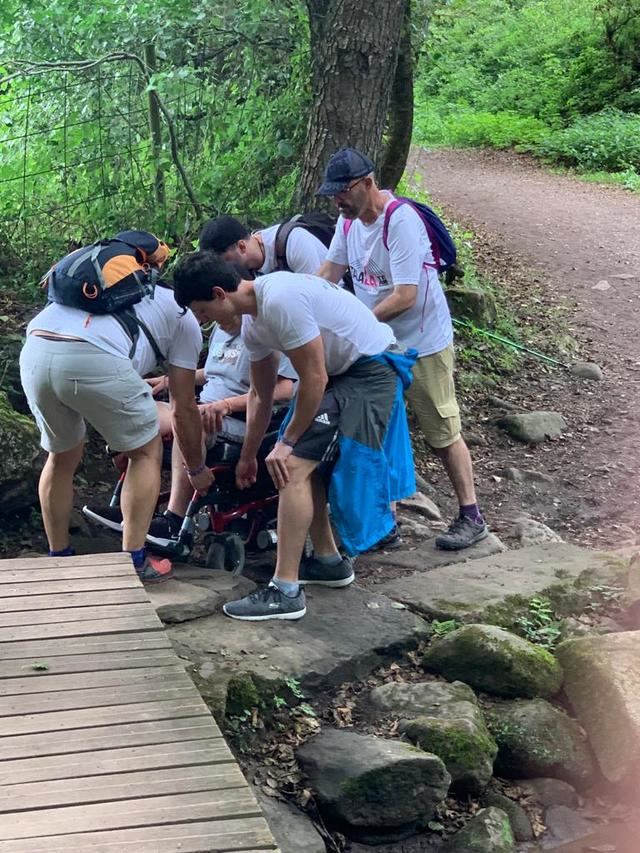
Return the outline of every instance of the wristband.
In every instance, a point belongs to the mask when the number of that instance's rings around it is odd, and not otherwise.
[[[228,398],[224,398],[222,402],[224,403],[226,408],[226,412],[225,416],[231,416],[233,413],[233,411],[230,400]]]
[[[279,438],[280,443],[281,443],[291,448],[295,447],[297,442],[289,439],[285,436],[284,435]]]
[[[204,462],[195,469],[189,469],[185,464],[184,467],[186,472],[190,477],[194,477],[199,475],[204,472],[207,466]]]

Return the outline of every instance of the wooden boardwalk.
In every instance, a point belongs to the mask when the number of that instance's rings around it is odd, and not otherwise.
[[[134,853],[193,853],[201,851],[274,851],[278,850],[260,809],[208,709],[178,659],[127,555],[109,554],[67,558],[0,560],[0,853],[127,851]]]

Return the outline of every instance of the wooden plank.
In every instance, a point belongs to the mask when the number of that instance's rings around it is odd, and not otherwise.
[[[79,729],[57,730],[53,738],[50,732],[42,733],[18,734],[7,736],[0,742],[2,758],[1,768],[7,761],[40,757],[57,756],[115,749],[131,749],[148,745],[166,745],[171,743],[202,740],[222,736],[216,724],[203,706],[198,705],[192,715],[183,717],[167,715],[157,715],[155,720],[126,721],[110,725],[89,725]]]
[[[163,627],[162,623],[151,608],[145,616],[115,618],[88,622],[83,621],[55,624],[16,626],[5,628],[0,628],[0,643],[9,643],[24,640],[43,640],[70,637],[83,637],[91,635],[112,634],[119,634],[134,631],[161,631]],[[0,646],[0,657],[4,656]]]
[[[206,851],[218,853],[233,853],[238,850],[247,853],[260,853],[277,850],[267,824],[263,817],[220,820],[209,820],[158,826],[148,826],[119,830],[41,836],[40,838],[0,842],[0,853],[76,853],[159,853],[202,853]]]
[[[99,709],[103,707],[157,701],[186,700],[198,695],[189,677],[184,672],[174,676],[170,675],[147,684],[119,685],[86,689],[55,691],[41,694],[37,693],[7,697],[0,702],[0,719],[21,714],[36,714],[92,708]]]
[[[57,595],[20,595],[13,597],[0,599],[0,613],[6,613],[30,610],[40,610],[82,607],[101,605],[131,604],[148,602],[148,597],[144,588],[142,586],[124,589],[106,590],[95,592],[90,591]]]
[[[5,643],[1,649],[0,657],[3,661],[24,659],[35,660],[48,660],[59,656],[112,653],[117,652],[136,652],[157,649],[171,649],[171,643],[164,632],[141,633],[135,630],[123,636],[113,635],[61,638],[51,641],[42,640]]]
[[[170,649],[144,649],[139,651],[111,652],[100,654],[83,654],[47,657],[45,662],[48,668],[46,672],[40,671],[33,668],[35,661],[27,659],[0,661],[0,680],[26,677],[31,682],[46,684],[46,680],[55,674],[105,672],[113,670],[154,667],[184,666]],[[0,695],[4,687],[0,684]],[[47,689],[46,687],[33,689]]]
[[[189,821],[260,816],[260,809],[248,787],[218,791],[214,798],[209,791],[125,800],[115,802],[19,812],[5,815],[0,823],[0,840],[34,838],[39,836],[153,826]]]
[[[0,613],[0,628],[8,627],[53,623],[100,620],[114,618],[144,616],[152,612],[152,607],[147,601],[135,604],[103,605],[71,608],[21,611],[8,613]]]
[[[228,763],[212,766],[198,765],[165,769],[147,769],[125,773],[109,774],[98,776],[39,781],[0,787],[0,813],[18,812],[28,806],[28,810],[87,804],[104,803],[141,798],[170,795],[177,791],[182,794],[200,792],[216,792],[248,787],[246,781],[236,763]]]
[[[2,568],[10,571],[26,569],[27,570],[47,568],[63,568],[67,566],[114,565],[131,565],[131,558],[129,554],[121,551],[108,553],[76,555],[71,557],[21,557],[2,560]]]
[[[155,743],[148,746],[130,747],[12,760],[0,761],[0,785],[10,786],[22,783],[51,780],[60,780],[83,776],[99,776],[103,774],[126,773],[143,769],[158,769],[207,764],[209,765],[234,763],[234,759],[223,737],[207,737],[200,740],[184,740],[168,743]]]
[[[176,679],[175,683],[192,686],[192,682],[174,656],[173,665],[167,666],[124,669],[84,673],[80,679],[77,674],[51,674],[42,671],[39,678],[30,677],[6,679],[0,681],[0,697],[34,695],[59,691],[71,692],[99,688],[133,685],[141,689],[146,685],[152,686],[166,683],[167,678]]]
[[[117,725],[124,723],[141,722],[186,717],[209,716],[207,707],[194,689],[192,696],[180,700],[151,702],[102,707],[100,713],[99,721],[104,724]],[[70,729],[89,728],[96,723],[96,712],[90,709],[64,711],[7,717],[0,718],[0,737],[36,733],[55,732],[57,737],[59,732]],[[4,757],[4,743],[2,743]]]
[[[42,583],[47,581],[126,576],[133,576],[137,578],[133,565],[130,560],[129,564],[111,565],[63,566],[59,568],[25,569],[18,571],[7,570],[3,565],[0,577],[0,583],[21,585],[26,584]]]
[[[94,591],[133,588],[140,588],[140,581],[135,573],[112,577],[106,577],[71,580],[55,580],[30,584],[12,583],[0,584],[0,597],[13,597],[25,595],[36,595],[74,593],[82,591]]]

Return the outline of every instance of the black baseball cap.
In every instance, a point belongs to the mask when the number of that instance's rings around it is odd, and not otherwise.
[[[230,247],[242,239],[250,237],[250,231],[236,218],[228,215],[223,215],[206,222],[202,229],[199,239],[199,247],[201,251],[214,251],[222,255]]]
[[[334,153],[329,160],[325,170],[324,181],[315,194],[321,196],[328,196],[335,195],[345,190],[352,180],[368,175],[375,170],[374,163],[365,155],[356,149],[350,148],[343,148]]]

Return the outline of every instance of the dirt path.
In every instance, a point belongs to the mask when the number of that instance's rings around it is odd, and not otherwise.
[[[514,402],[526,409],[552,408],[565,414],[572,430],[565,441],[533,451],[539,470],[558,471],[561,489],[545,502],[536,494],[502,494],[502,489],[481,483],[484,501],[513,510],[532,501],[534,513],[560,526],[576,540],[612,544],[634,542],[640,527],[640,343],[640,197],[622,190],[584,183],[572,178],[549,173],[530,159],[503,152],[465,150],[416,152],[411,163],[435,201],[451,217],[486,235],[485,259],[495,276],[496,266],[508,280],[511,266],[528,270],[541,289],[543,302],[553,303],[568,313],[568,328],[580,343],[584,357],[600,363],[606,377],[600,384],[577,382],[560,370],[546,376],[530,364],[522,369],[525,382],[509,387]],[[496,463],[504,463],[508,449],[513,466],[527,467],[522,448],[504,442],[493,429],[489,436]],[[481,468],[491,471],[490,454],[481,452]]]

